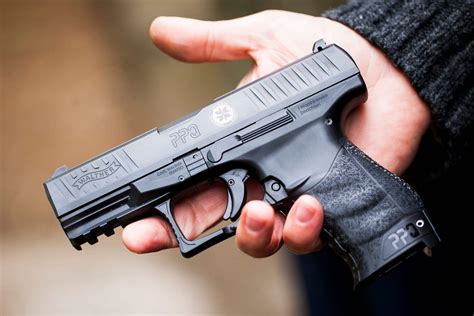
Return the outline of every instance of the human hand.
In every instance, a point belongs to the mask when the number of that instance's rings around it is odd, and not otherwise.
[[[335,43],[348,51],[358,65],[368,89],[368,101],[349,112],[341,128],[346,136],[363,151],[387,169],[397,174],[403,173],[415,156],[420,141],[430,122],[430,112],[401,71],[391,64],[381,51],[351,29],[339,23],[323,18],[282,11],[266,11],[234,20],[213,22],[171,17],[160,17],[153,22],[150,31],[153,42],[163,51],[173,57],[186,62],[200,62],[251,59],[254,64],[240,84],[245,84],[279,68],[311,52],[313,42],[322,37],[330,44]],[[318,250],[322,244],[319,236],[323,221],[322,208],[318,201],[309,196],[302,196],[295,202],[286,218],[262,201],[251,201],[244,206],[237,231],[236,241],[242,251],[255,257],[263,257],[273,254],[284,242],[290,251],[301,254]],[[222,186],[217,185],[205,189],[177,203],[174,214],[185,235],[190,239],[195,238],[221,218],[226,202],[226,192]],[[149,252],[177,246],[177,242],[169,225],[160,217],[151,217],[131,224],[123,230],[124,244],[132,251],[140,253]],[[256,183],[252,182],[249,189],[250,200],[258,198],[259,189]]]

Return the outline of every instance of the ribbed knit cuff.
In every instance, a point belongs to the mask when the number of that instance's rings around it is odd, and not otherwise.
[[[447,151],[449,159],[445,162],[449,166],[463,156],[465,151],[472,150],[474,134],[474,101],[473,82],[474,54],[473,27],[474,9],[473,1],[439,1],[423,0],[415,1],[377,0],[365,1],[358,0],[327,12],[323,16],[342,23],[352,28],[374,44],[382,49],[393,62],[397,66],[405,73],[418,93],[430,107],[433,115],[433,124]]]

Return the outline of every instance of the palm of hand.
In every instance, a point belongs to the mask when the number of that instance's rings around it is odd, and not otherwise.
[[[261,12],[263,19],[256,17],[258,26],[250,26],[255,30],[264,30],[253,34],[249,41],[251,48],[248,53],[255,62],[247,75],[243,78],[242,83],[250,82],[295,60],[308,54],[315,40],[322,38],[337,44],[349,52],[356,62],[367,85],[369,98],[366,103],[354,109],[347,117],[342,128],[349,139],[375,160],[394,173],[402,174],[410,164],[416,153],[420,139],[430,122],[430,113],[402,73],[394,67],[384,54],[355,32],[342,24],[325,19],[300,14],[278,11]]]

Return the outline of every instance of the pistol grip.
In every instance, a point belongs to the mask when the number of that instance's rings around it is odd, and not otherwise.
[[[404,181],[379,165],[349,141],[347,139],[337,155],[330,169],[323,180],[306,192],[319,199],[323,206],[324,212],[324,232],[329,239],[329,245],[350,265],[354,280],[354,287],[362,282],[379,277],[413,253],[421,246],[430,249],[439,242],[439,238],[425,212],[423,204],[416,192]]]

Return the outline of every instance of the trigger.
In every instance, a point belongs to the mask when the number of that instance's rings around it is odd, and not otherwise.
[[[244,169],[234,169],[230,171],[219,176],[219,178],[225,182],[227,186],[227,206],[223,216],[224,221],[230,218],[233,222],[239,217],[240,213],[246,198],[245,182],[248,177],[248,171]]]

